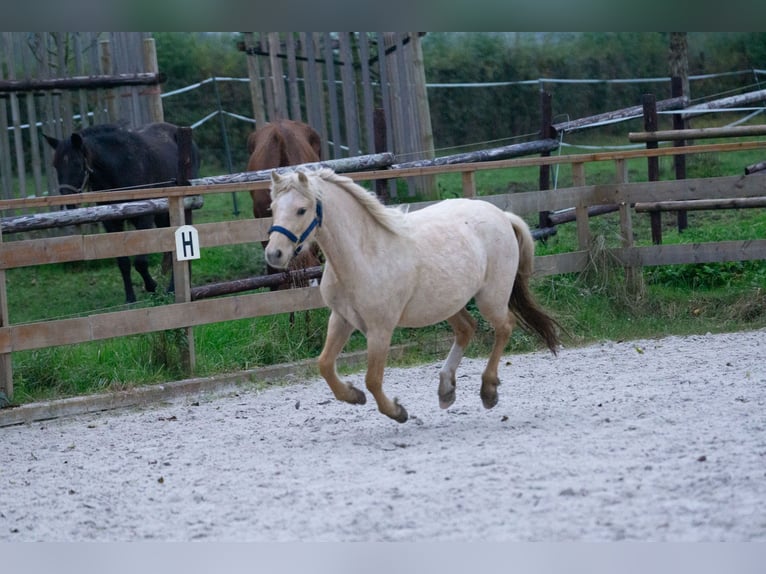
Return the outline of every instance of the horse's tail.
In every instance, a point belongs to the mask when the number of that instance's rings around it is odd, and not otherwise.
[[[516,235],[519,247],[519,264],[509,301],[509,307],[521,326],[527,331],[537,333],[553,354],[557,354],[557,348],[560,344],[559,333],[560,324],[537,304],[530,289],[529,284],[533,271],[535,244],[528,226],[521,217],[506,211]]]

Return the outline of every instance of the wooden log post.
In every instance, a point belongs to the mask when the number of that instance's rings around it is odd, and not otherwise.
[[[656,104],[656,100],[654,94],[644,94],[642,100],[644,115],[644,128],[646,132],[653,132],[657,131],[658,123],[658,118]],[[661,215],[659,212],[652,212],[650,216],[652,240],[654,244],[661,244],[662,240]],[[659,157],[647,157],[648,169],[648,181],[659,181]],[[657,149],[659,144],[655,141],[648,141],[646,144],[647,149]]]
[[[552,98],[550,93],[543,90],[540,92],[541,114],[541,138],[543,139],[555,137],[555,130],[552,125]],[[546,190],[550,189],[550,173],[551,169],[550,165],[546,164],[539,167],[539,190]],[[552,226],[550,211],[540,211],[538,228],[547,228]],[[550,151],[544,151],[540,154],[543,158],[550,156]]]
[[[686,156],[680,154],[674,156],[674,164],[676,181],[686,179]],[[671,81],[672,97],[678,97],[683,96],[683,82],[682,78],[678,76],[674,76]],[[688,226],[688,219],[686,210],[681,210],[677,212],[677,227],[679,232],[684,231]],[[682,114],[673,114],[673,130],[683,130],[686,126],[686,121]],[[673,142],[673,147],[683,147],[687,144],[685,140],[678,140]]]
[[[745,167],[745,175],[749,175],[761,171],[766,170],[766,161],[761,161],[763,162],[758,162]]]
[[[148,97],[149,115],[152,122],[164,122],[164,110],[161,97],[161,88],[159,82],[147,88],[144,92]],[[143,42],[143,50],[144,68],[153,74],[158,75],[158,63],[155,42],[154,38],[146,38]]]
[[[387,133],[385,111],[383,108],[375,108],[373,114],[374,136],[374,152],[377,154],[384,153],[387,149]],[[395,181],[383,179],[375,180],[374,187],[377,197],[385,204],[389,203],[388,198],[395,197],[395,188],[389,190],[391,184],[395,185]]]
[[[430,159],[417,160],[390,165],[390,169],[402,169],[438,166],[490,161],[506,159],[539,153],[545,153],[558,148],[558,142],[555,138],[522,143],[451,155]]]
[[[5,394],[5,399],[0,396],[0,409],[5,401],[11,402],[13,399],[13,384],[12,353],[2,353],[0,356],[0,390]],[[0,269],[0,328],[9,326],[10,322],[8,314],[6,275],[5,269]],[[2,249],[2,228],[0,228],[0,249]]]
[[[177,180],[178,185],[190,185],[192,161],[192,130],[188,127],[180,127],[177,135],[178,153],[178,171]],[[175,298],[176,303],[191,302],[191,261],[179,261],[177,257],[173,257],[173,267]],[[186,327],[183,346],[181,350],[183,367],[186,373],[190,375],[194,372],[196,361],[195,347],[192,327]],[[190,211],[185,209],[183,197],[169,197],[169,215],[171,228],[190,223]]]

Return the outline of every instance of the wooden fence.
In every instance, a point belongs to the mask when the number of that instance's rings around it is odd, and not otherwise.
[[[174,231],[183,224],[184,197],[242,190],[241,183],[139,190],[99,192],[73,196],[53,196],[16,200],[0,200],[0,210],[13,209],[41,210],[74,202],[127,201],[163,197],[169,199],[171,228],[2,242],[0,234],[0,375],[5,393],[11,398],[13,390],[11,355],[15,352],[180,328],[188,329],[191,348],[189,370],[194,371],[193,326],[323,307],[318,287],[243,294],[235,296],[191,301],[188,261],[176,262],[176,303],[160,307],[134,309],[25,324],[14,324],[8,314],[5,271],[13,268],[175,250]],[[479,198],[524,216],[570,208],[575,209],[578,246],[573,252],[536,257],[536,273],[541,276],[582,271],[588,263],[591,240],[589,213],[590,206],[618,205],[622,245],[608,250],[627,268],[657,265],[766,259],[766,239],[754,237],[748,240],[696,244],[635,246],[632,222],[635,204],[664,201],[717,200],[741,200],[766,197],[762,175],[746,175],[676,181],[629,183],[625,163],[631,159],[714,152],[719,153],[766,148],[766,140],[730,143],[546,157],[509,159],[479,163],[374,171],[346,174],[356,180],[372,181],[379,179],[461,173],[465,197],[476,197],[475,175],[477,171],[532,166],[571,165],[575,185],[571,188],[484,196]],[[266,239],[271,219],[211,222],[197,225],[201,249],[225,245],[256,242]],[[616,183],[586,185],[585,164],[607,161],[615,165]],[[250,183],[248,187],[268,187],[269,181]],[[422,208],[430,202],[411,204],[410,209]]]
[[[163,76],[158,72],[155,45],[148,32],[0,32],[0,196],[4,199],[46,194],[57,187],[56,174],[51,162],[52,150],[40,136],[40,132],[60,139],[78,129],[97,124],[120,122],[134,127],[163,119],[160,84]]]
[[[353,32],[318,32],[308,33],[286,32],[245,32],[241,49],[247,56],[251,97],[256,127],[280,117],[307,122],[321,134],[322,158],[339,158],[390,151],[406,161],[434,158],[434,144],[426,86],[425,70],[420,40],[422,33],[412,32],[373,33]],[[409,180],[411,195],[429,193],[429,180]]]

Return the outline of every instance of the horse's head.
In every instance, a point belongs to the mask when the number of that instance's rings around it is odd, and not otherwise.
[[[92,171],[83,137],[78,133],[73,133],[68,139],[60,140],[44,134],[45,139],[54,150],[53,164],[57,174],[60,195],[86,192],[88,188]],[[75,205],[69,205],[66,207],[72,209]]]
[[[322,223],[322,205],[307,173],[303,171],[280,176],[276,171],[272,171],[271,200],[271,208],[273,216],[273,224],[269,230],[269,240],[264,253],[266,261],[270,266],[280,269],[286,268],[294,256],[300,252],[304,245],[312,241],[315,233]]]

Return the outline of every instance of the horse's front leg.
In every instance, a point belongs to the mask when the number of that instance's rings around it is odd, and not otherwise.
[[[327,383],[337,399],[354,404],[366,404],[366,397],[364,392],[347,383],[342,382],[338,376],[336,368],[336,360],[354,330],[352,325],[336,312],[332,310],[328,323],[327,334],[324,347],[318,359],[318,364],[320,373]]]
[[[456,371],[464,355],[465,350],[475,332],[476,322],[465,307],[447,320],[456,335],[447,358],[439,373],[440,381],[438,392],[440,407],[445,409],[454,404],[456,388]]]
[[[135,303],[136,298],[131,279],[131,271],[130,258],[126,256],[119,256],[116,260],[122,277],[126,299],[126,303]]]
[[[367,355],[368,364],[365,382],[367,388],[375,398],[379,411],[400,423],[408,421],[408,414],[404,407],[395,398],[392,402],[382,390],[384,371],[390,346],[391,331],[378,331],[366,334],[368,346]]]

